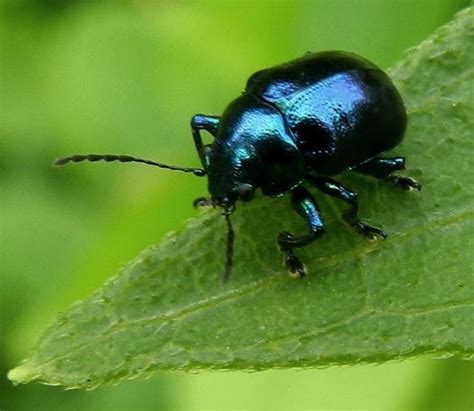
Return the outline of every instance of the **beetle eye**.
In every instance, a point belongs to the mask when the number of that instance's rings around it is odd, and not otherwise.
[[[249,184],[243,184],[239,186],[238,190],[238,194],[239,200],[246,202],[251,201],[254,197],[254,192],[253,187]]]

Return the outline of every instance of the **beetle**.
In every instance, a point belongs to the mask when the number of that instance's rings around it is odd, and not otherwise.
[[[358,218],[358,195],[337,181],[333,177],[346,171],[353,171],[389,181],[406,190],[421,189],[421,185],[412,178],[393,174],[405,168],[405,157],[380,157],[382,153],[397,146],[403,139],[407,123],[406,109],[399,93],[387,74],[368,60],[352,53],[340,51],[326,51],[317,53],[307,53],[301,58],[254,73],[248,80],[244,92],[230,103],[221,116],[195,114],[190,121],[195,147],[203,168],[178,167],[130,156],[102,154],[74,155],[56,160],[56,165],[85,161],[105,161],[138,162],[154,166],[191,173],[200,177],[207,176],[210,198],[200,198],[194,201],[195,206],[222,207],[227,227],[226,263],[223,278],[224,282],[229,279],[232,267],[234,234],[230,218],[238,201],[250,202],[258,188],[265,196],[278,197],[288,194],[293,208],[308,224],[309,234],[298,236],[282,230],[276,241],[284,255],[284,262],[290,273],[298,278],[305,275],[305,267],[293,250],[307,245],[322,235],[325,228],[317,203],[306,186],[314,186],[323,193],[340,199],[349,206],[343,215],[344,219],[360,233],[370,239],[385,239],[386,235],[381,229],[368,225]],[[214,138],[213,144],[204,144],[201,134],[204,130]]]

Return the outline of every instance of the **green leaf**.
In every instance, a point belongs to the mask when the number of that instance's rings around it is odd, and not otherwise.
[[[318,195],[328,229],[326,236],[298,253],[308,266],[309,275],[303,280],[294,280],[285,273],[275,239],[281,229],[299,233],[306,227],[288,206],[287,199],[261,198],[239,207],[233,217],[236,233],[235,266],[230,283],[221,285],[225,248],[225,222],[218,211],[211,211],[192,221],[180,232],[171,234],[159,245],[148,249],[91,297],[76,304],[45,332],[31,358],[10,372],[9,378],[16,383],[37,380],[70,388],[89,388],[147,374],[159,369],[191,370],[204,369],[258,370],[271,368],[318,367],[336,364],[376,363],[421,355],[472,357],[474,346],[474,283],[473,279],[474,219],[474,86],[474,8],[468,8],[415,49],[391,73],[401,90],[409,109],[410,123],[405,141],[396,151],[408,156],[408,174],[420,180],[424,187],[422,193],[406,193],[386,183],[354,175],[344,175],[341,180],[360,193],[362,218],[384,226],[391,236],[384,242],[367,242],[344,224],[340,216],[344,206]]]

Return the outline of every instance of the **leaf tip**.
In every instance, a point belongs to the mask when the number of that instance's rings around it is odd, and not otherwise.
[[[26,362],[13,369],[8,372],[7,377],[13,384],[18,385],[16,384],[26,383],[30,382],[38,378],[38,374],[34,370],[28,362]]]

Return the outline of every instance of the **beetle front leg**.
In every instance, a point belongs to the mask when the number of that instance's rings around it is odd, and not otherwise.
[[[409,177],[401,176],[391,173],[405,169],[405,157],[394,157],[392,158],[374,158],[354,168],[354,171],[361,173],[370,175],[380,179],[385,179],[406,190],[421,190],[421,185],[415,180]]]
[[[193,206],[195,209],[199,209],[213,207],[215,208],[215,204],[213,200],[211,198],[207,197],[198,197],[200,198],[196,198],[193,202]]]
[[[350,207],[343,215],[344,219],[359,232],[366,237],[370,239],[378,239],[376,238],[384,239],[387,237],[386,233],[379,229],[362,222],[358,216],[358,194],[348,189],[338,182],[332,179],[325,177],[319,177],[309,176],[306,178],[321,191],[326,194],[337,198],[347,203]]]
[[[202,130],[208,131],[211,135],[215,137],[220,120],[220,117],[216,116],[207,115],[199,114],[195,114],[191,120],[191,127],[195,145],[197,151],[202,164],[206,171],[208,166],[207,151],[207,146],[203,144],[202,138],[200,132]]]
[[[305,246],[323,234],[325,230],[320,214],[319,210],[314,199],[306,188],[299,186],[291,191],[290,196],[292,207],[296,210],[299,215],[305,219],[309,227],[310,231],[308,235],[297,237],[286,231],[280,233],[278,237],[278,243],[281,251],[285,253],[285,265],[293,276],[302,277],[305,275],[305,268],[303,264],[294,253],[293,249]]]

